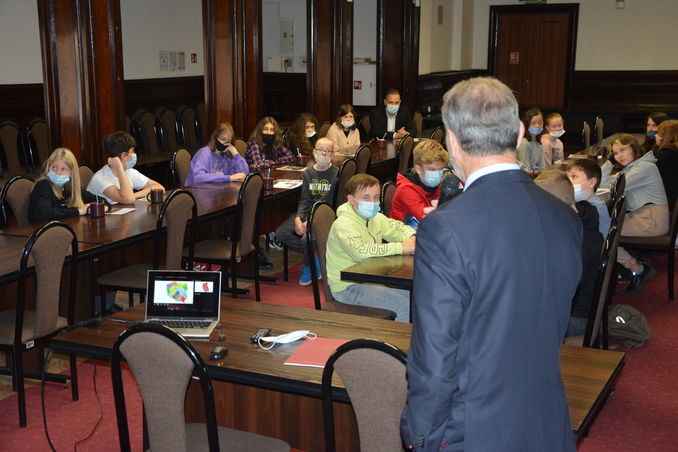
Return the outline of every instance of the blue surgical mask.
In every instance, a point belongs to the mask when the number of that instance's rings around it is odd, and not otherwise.
[[[136,153],[132,154],[131,153],[132,159],[132,160],[127,162],[127,169],[132,169],[135,165],[137,162],[137,157]]]
[[[586,194],[586,191],[582,190],[581,184],[573,184],[574,190],[574,198],[575,202],[578,202],[582,200]]]
[[[528,131],[531,135],[536,136],[540,134],[543,130],[543,128],[541,127],[530,127],[529,126]]]
[[[52,183],[57,187],[61,187],[70,181],[70,176],[66,175],[58,175],[55,173],[51,171],[47,172],[47,176]]]
[[[657,133],[657,131],[649,131],[648,133],[647,131],[647,136],[652,139],[654,139]]]
[[[359,201],[359,205],[357,211],[358,214],[364,218],[369,219],[373,218],[380,210],[379,203],[375,202]]]
[[[443,170],[437,171],[433,171],[425,170],[423,181],[427,186],[432,187],[437,187],[441,183],[443,175]]]
[[[386,106],[386,110],[389,115],[396,115],[399,109],[399,106],[397,105],[390,105],[390,104]]]

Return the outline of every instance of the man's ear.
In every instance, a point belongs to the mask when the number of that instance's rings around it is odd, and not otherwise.
[[[451,130],[446,128],[445,130],[446,134],[446,142],[448,150],[451,154],[453,148],[456,149],[454,150],[459,149],[459,144],[458,139],[457,139],[455,134]]]
[[[523,122],[519,120],[519,128],[520,126],[519,134],[516,146],[516,149],[520,146],[522,139],[525,133],[525,128]]]

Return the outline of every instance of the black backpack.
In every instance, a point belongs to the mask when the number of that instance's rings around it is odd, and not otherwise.
[[[631,348],[636,348],[644,346],[651,337],[651,330],[644,315],[634,308],[628,305],[620,304],[615,304],[608,307],[608,338],[611,349],[622,347]]]

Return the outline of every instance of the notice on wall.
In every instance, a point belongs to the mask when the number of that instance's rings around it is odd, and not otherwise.
[[[185,51],[165,51],[161,50],[159,53],[159,67],[160,71],[186,71],[185,56]]]

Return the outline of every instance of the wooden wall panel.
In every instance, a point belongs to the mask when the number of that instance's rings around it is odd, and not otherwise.
[[[0,120],[10,119],[22,126],[26,126],[30,119],[37,117],[45,118],[45,104],[43,84],[14,84],[0,85],[0,112]]]
[[[332,101],[333,51],[333,17],[334,9],[332,0],[307,0],[307,21],[308,65],[306,89],[307,93],[307,109],[315,114],[319,121],[333,120],[339,105],[334,105]]]
[[[193,76],[189,77],[179,77],[150,79],[124,80],[125,106],[126,113],[131,116],[139,107],[153,110],[157,106],[174,107],[182,105],[189,105],[194,106],[204,101],[204,76]]]

